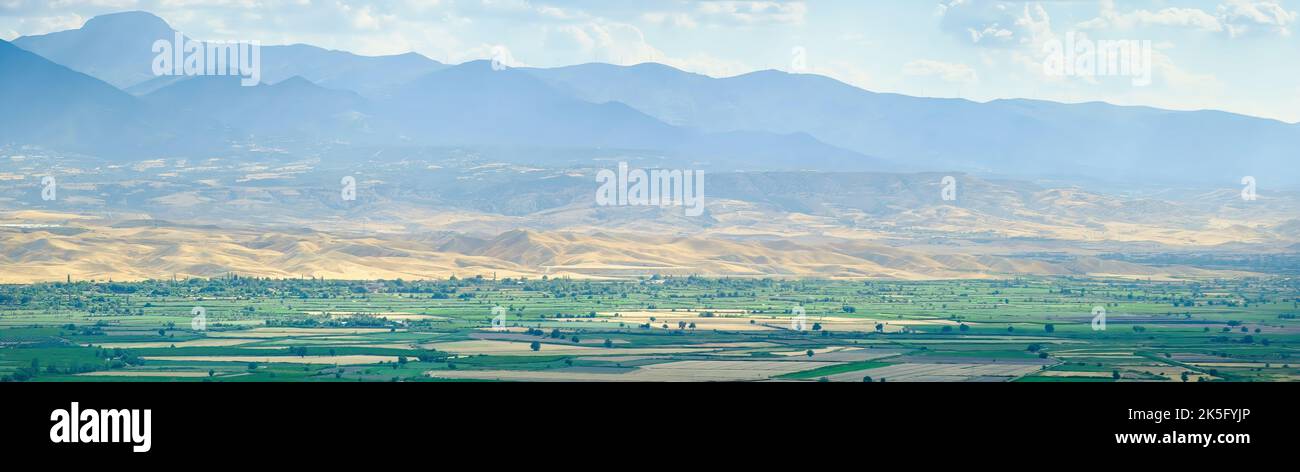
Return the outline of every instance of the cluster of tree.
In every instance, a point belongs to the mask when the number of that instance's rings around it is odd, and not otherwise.
[[[340,327],[395,328],[402,325],[399,323],[368,314],[358,314],[339,318],[317,318],[313,317],[291,318],[270,318],[265,321],[267,327]]]

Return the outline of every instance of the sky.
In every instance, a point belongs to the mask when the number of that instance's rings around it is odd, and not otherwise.
[[[303,43],[369,55],[415,52],[449,64],[494,57],[512,66],[550,67],[592,62],[623,64],[657,62],[718,78],[766,69],[821,74],[873,91],[985,101],[1004,98],[1032,98],[1074,103],[1094,101],[1184,110],[1215,109],[1300,123],[1300,0],[1051,0],[1047,1],[919,0],[701,1],[677,0],[397,0],[369,2],[348,0],[0,0],[0,39],[76,28],[95,15],[126,10],[149,10],[193,38],[213,40],[259,40],[265,45]],[[1150,83],[1125,75],[1057,74],[1043,67],[1052,55],[1051,45],[1104,41],[1132,41],[1139,46],[1134,64],[1150,65]]]

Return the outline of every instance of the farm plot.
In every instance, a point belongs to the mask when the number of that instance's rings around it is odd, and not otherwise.
[[[1041,370],[1039,365],[1005,363],[999,364],[921,363],[903,363],[889,366],[839,374],[827,378],[832,381],[861,382],[866,375],[878,381],[883,378],[889,381],[920,382],[954,382],[987,381],[999,382],[1011,380]]]
[[[227,338],[212,339],[203,338],[184,341],[161,341],[127,342],[90,343],[86,345],[108,349],[119,348],[127,349],[138,348],[161,348],[174,347],[178,348],[191,347],[219,347],[234,346],[256,342],[261,342],[257,339]]]
[[[1180,382],[1182,374],[1187,373],[1189,382],[1216,380],[1216,377],[1200,372],[1177,366],[1158,364],[1144,364],[1138,365],[1120,364],[1103,368],[1086,370],[1066,369],[1058,369],[1036,372],[1033,377],[1042,377],[1070,379],[1075,378],[1098,379],[1113,379],[1115,371],[1120,373],[1120,381],[1139,381],[1158,382],[1167,381]]]
[[[118,371],[103,371],[75,374],[79,377],[134,377],[157,378],[203,378],[209,376],[207,372],[189,371],[171,371],[149,370],[120,370]]]
[[[597,373],[586,370],[572,369],[560,369],[549,371],[517,371],[495,370],[473,371],[464,370],[427,372],[431,377],[453,379],[472,379],[526,381],[610,381],[633,382],[704,382],[727,381],[754,381],[765,380],[784,374],[834,365],[833,362],[736,361],[728,360],[688,360],[642,366],[622,373]]]
[[[347,318],[357,316],[369,316],[394,321],[425,320],[449,320],[450,318],[436,315],[396,312],[369,313],[363,312],[306,312],[305,314],[316,316],[324,316],[332,318]]]
[[[146,360],[193,362],[225,362],[248,363],[272,363],[358,365],[365,364],[374,364],[382,362],[397,362],[399,357],[393,356],[367,355],[340,355],[338,356],[144,356]]]
[[[432,343],[421,345],[422,348],[447,352],[458,355],[500,355],[523,356],[580,355],[594,356],[599,355],[627,355],[701,353],[716,351],[716,348],[671,347],[667,348],[607,348],[561,343],[542,343],[537,351],[532,350],[529,342],[518,342],[495,340],[470,340]]]
[[[901,355],[905,351],[882,349],[870,349],[842,346],[833,346],[828,348],[814,349],[814,356],[806,357],[807,350],[799,351],[793,351],[773,352],[772,354],[788,358],[788,360],[804,360],[830,362],[852,362],[874,360]]]
[[[792,319],[789,315],[780,315],[737,313],[715,313],[710,317],[701,316],[700,312],[629,311],[627,312],[610,312],[600,313],[598,320],[640,325],[647,324],[652,328],[663,329],[664,324],[670,329],[678,329],[680,323],[695,324],[697,330],[743,331],[788,330]],[[872,332],[876,330],[876,325],[880,324],[883,332],[898,332],[909,327],[932,327],[936,329],[943,325],[954,325],[958,323],[948,320],[922,320],[853,318],[833,316],[816,316],[808,315],[804,321],[805,329],[811,329],[814,324],[820,325],[821,330],[834,331]]]
[[[315,336],[335,335],[388,333],[389,329],[369,328],[252,328],[254,329],[227,331],[210,331],[205,334],[210,337],[253,338],[269,338]],[[400,332],[405,330],[394,330]]]
[[[518,332],[493,331],[491,332],[472,332],[467,335],[472,339],[525,342],[531,342],[539,339],[535,336]],[[577,343],[564,339],[548,339],[547,343],[559,344],[580,345],[584,344],[597,345],[604,345],[605,339],[609,339],[610,344],[619,345],[627,344],[630,342],[624,339],[608,338],[587,338],[588,339],[580,339]]]

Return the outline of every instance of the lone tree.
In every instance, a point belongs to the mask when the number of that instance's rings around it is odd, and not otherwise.
[[[1120,373],[1117,369],[1112,371],[1112,377],[1114,380],[1118,380],[1122,377]]]
[[[862,382],[867,383],[873,382],[873,381],[872,377],[868,376],[864,376],[862,380]]]
[[[1054,332],[1055,328],[1053,324],[1046,324],[1045,326],[1044,324],[1044,329],[1047,333],[1051,333]]]
[[[537,341],[533,341],[530,345],[530,349],[535,352],[540,350],[541,346],[541,344]]]

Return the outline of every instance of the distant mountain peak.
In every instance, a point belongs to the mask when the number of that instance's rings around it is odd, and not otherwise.
[[[299,75],[295,75],[274,84],[277,87],[292,87],[296,88],[303,87],[311,87],[313,88],[318,87],[315,83]]]
[[[151,13],[143,11],[126,11],[95,16],[85,22],[82,29],[90,29],[108,27],[123,25],[129,25],[133,27],[146,26],[160,27],[171,29],[170,25],[163,19]]]
[[[492,66],[492,61],[485,59],[479,59],[462,63],[452,67],[466,70],[485,69],[490,69]]]
[[[13,41],[15,45],[72,69],[105,81],[119,88],[126,88],[152,79],[151,64],[154,57],[151,47],[156,40],[173,40],[175,31],[164,20],[150,13],[138,11],[131,11],[97,16],[90,19],[80,28],[39,35],[19,37]]]
[[[86,25],[82,25],[82,29],[90,33],[111,33],[115,31],[141,33],[156,34],[165,31],[172,34],[173,28],[166,21],[152,13],[135,11],[136,12],[127,12],[102,14],[86,21]]]
[[[737,75],[733,77],[786,77],[796,75],[800,75],[776,69],[761,69]]]

